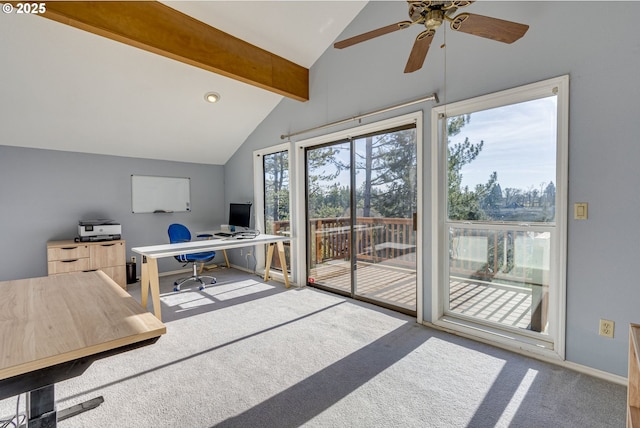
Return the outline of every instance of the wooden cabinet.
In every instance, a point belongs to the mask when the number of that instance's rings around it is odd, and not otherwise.
[[[627,427],[632,428],[636,428],[640,427],[640,324],[631,324],[630,327],[629,346],[628,377],[627,417]]]
[[[48,275],[82,271],[101,270],[105,273],[124,289],[126,289],[126,249],[124,240],[93,242],[76,242],[72,240],[64,240],[60,241],[51,241],[47,243]]]

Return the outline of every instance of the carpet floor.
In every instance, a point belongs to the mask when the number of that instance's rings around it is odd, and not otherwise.
[[[421,326],[411,317],[308,287],[286,289],[278,282],[263,283],[259,277],[229,269],[213,270],[218,284],[199,292],[193,284],[177,294],[171,291],[176,276],[161,277],[162,311],[167,333],[154,344],[97,361],[81,376],[55,385],[59,410],[101,395],[105,401],[97,408],[59,422],[61,428],[94,427],[500,427],[625,427],[626,388],[557,366]],[[5,416],[15,412],[15,399],[0,401],[0,415]],[[139,300],[140,284],[130,285],[128,291]]]

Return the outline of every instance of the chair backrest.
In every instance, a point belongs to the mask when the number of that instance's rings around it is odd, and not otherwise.
[[[171,224],[168,229],[168,232],[170,243],[174,243],[185,242],[191,241],[191,234],[188,228],[181,224]]]

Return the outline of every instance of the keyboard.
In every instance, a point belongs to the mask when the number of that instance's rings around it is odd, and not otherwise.
[[[214,234],[215,236],[220,237],[232,237],[240,239],[246,239],[255,238],[259,233],[256,232],[252,230],[242,230],[244,231],[228,232],[218,232]]]

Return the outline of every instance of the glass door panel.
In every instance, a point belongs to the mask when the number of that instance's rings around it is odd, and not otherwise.
[[[355,140],[355,196],[356,216],[354,230],[354,245],[356,264],[354,290],[355,295],[412,313],[416,311],[416,234],[414,223],[417,201],[417,167],[416,128],[412,127],[363,137]]]
[[[287,150],[263,155],[263,162],[264,186],[264,231],[266,234],[279,235],[290,235],[290,216],[289,207],[290,197],[289,174],[289,153]],[[285,245],[285,255],[287,266],[291,267],[290,256],[290,247],[287,242]],[[279,257],[273,257],[271,264],[271,269],[281,270]]]
[[[352,295],[351,216],[351,144],[348,140],[318,147],[306,148],[307,226],[307,247],[308,284],[331,289],[346,294]]]

